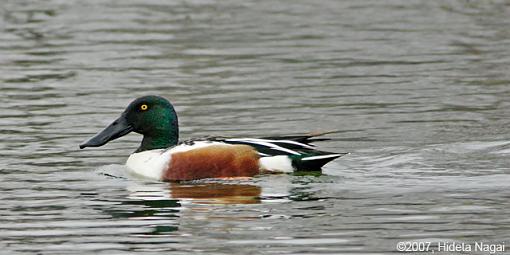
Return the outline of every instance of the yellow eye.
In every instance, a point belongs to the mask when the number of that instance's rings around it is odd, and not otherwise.
[[[146,104],[142,104],[140,107],[140,110],[144,111],[148,109],[148,106]]]

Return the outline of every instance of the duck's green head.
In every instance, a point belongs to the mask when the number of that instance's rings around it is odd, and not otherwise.
[[[142,145],[136,150],[138,152],[147,150],[167,148],[178,144],[178,119],[172,104],[165,98],[158,96],[145,96],[136,99],[130,103],[120,117],[114,121],[102,131],[98,133],[87,141],[80,145],[81,149],[88,147],[99,147],[113,140],[128,134],[132,131],[143,135]]]

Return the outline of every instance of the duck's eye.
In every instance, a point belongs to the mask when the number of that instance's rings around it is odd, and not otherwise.
[[[140,110],[145,111],[148,109],[148,105],[147,104],[143,104],[140,106]]]

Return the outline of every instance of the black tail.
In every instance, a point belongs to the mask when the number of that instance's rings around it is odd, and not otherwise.
[[[321,154],[296,158],[295,157],[292,161],[293,166],[295,167],[297,171],[320,171],[324,165],[331,161],[344,155],[348,153],[338,153],[320,152]]]

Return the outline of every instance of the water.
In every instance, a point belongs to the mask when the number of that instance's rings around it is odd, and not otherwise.
[[[0,254],[168,254],[169,250],[177,254],[335,254],[347,253],[393,254],[399,241],[509,242],[510,152],[509,128],[510,86],[510,4],[506,1],[261,1],[60,1],[3,0],[0,4],[0,156]],[[135,133],[97,149],[78,150],[78,144],[113,120],[134,97],[154,93],[171,99],[179,113],[182,138],[210,135],[262,136],[338,129],[330,141],[318,143],[325,150],[351,153],[327,165],[322,176],[273,175],[244,180],[206,181],[178,184],[150,182],[127,176],[123,164],[141,139]]]

